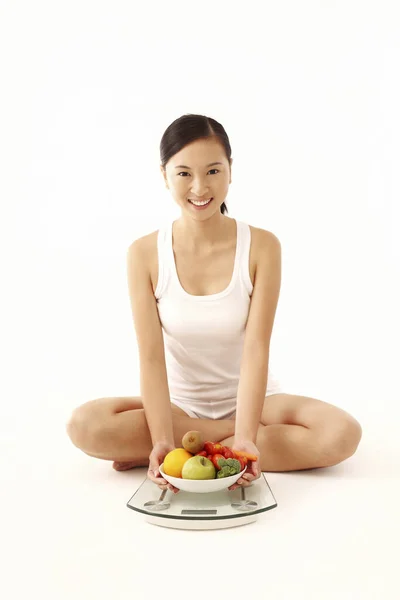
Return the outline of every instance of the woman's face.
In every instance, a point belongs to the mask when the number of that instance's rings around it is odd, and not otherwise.
[[[216,212],[220,212],[220,207],[226,198],[231,180],[231,169],[232,159],[228,161],[223,147],[219,141],[214,138],[199,139],[186,146],[169,160],[164,170],[161,168],[166,184],[174,199],[184,212],[189,211],[189,214],[207,217]],[[212,201],[199,211],[189,200],[207,200],[211,197]]]

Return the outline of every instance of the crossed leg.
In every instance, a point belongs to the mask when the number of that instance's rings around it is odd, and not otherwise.
[[[118,470],[141,466],[148,466],[149,458],[152,448],[152,442],[141,398],[137,397],[114,397],[91,400],[77,407],[73,412],[66,426],[66,430],[73,444],[89,456],[106,460],[114,460],[113,467]],[[233,420],[219,420],[199,419],[190,417],[180,408],[175,405],[171,405],[175,446],[180,447],[183,435],[190,430],[197,430],[201,431],[205,440],[218,441],[234,434],[235,424]]]
[[[256,443],[260,453],[260,466],[262,471],[293,471],[335,465],[354,454],[361,439],[362,431],[360,424],[349,414],[336,406],[313,398],[288,394],[274,394],[265,398]],[[141,399],[137,397],[122,397],[118,398],[102,398],[90,401],[76,409],[67,425],[67,432],[74,445],[90,456],[114,461],[113,467],[118,470],[140,466],[148,466],[148,457],[152,448],[151,440]],[[231,420],[192,419],[177,406],[172,405],[175,444],[179,446],[184,433],[192,429],[201,430],[205,439],[232,445],[234,440],[235,423]]]
[[[362,429],[357,420],[344,410],[326,402],[310,397],[279,393],[265,397],[261,418],[261,426],[257,434],[256,445],[260,452],[260,466],[262,471],[289,471],[331,466],[341,462],[355,453],[362,436]],[[222,440],[222,444],[232,445],[234,441],[234,435]]]

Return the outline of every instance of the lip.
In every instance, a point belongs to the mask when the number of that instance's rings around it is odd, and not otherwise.
[[[191,201],[189,198],[188,201],[191,205],[195,211],[199,211],[206,210],[211,203],[214,198],[215,197],[211,197],[203,201],[205,203],[197,205],[193,203],[196,201]]]

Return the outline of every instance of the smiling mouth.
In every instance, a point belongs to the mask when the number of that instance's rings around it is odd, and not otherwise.
[[[207,201],[197,203],[194,201],[190,199],[188,199],[189,202],[194,205],[200,207],[208,205],[213,199],[213,197],[212,197]]]

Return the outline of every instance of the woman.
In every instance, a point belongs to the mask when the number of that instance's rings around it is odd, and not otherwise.
[[[128,249],[127,260],[129,291],[140,359],[141,397],[103,398],[92,400],[75,409],[67,425],[67,430],[72,442],[90,456],[114,461],[113,468],[120,470],[149,465],[148,477],[163,489],[178,491],[165,481],[159,473],[159,466],[168,452],[180,446],[183,435],[190,430],[199,430],[205,439],[257,455],[257,461],[250,462],[241,479],[229,489],[249,485],[265,471],[287,471],[332,466],[354,455],[363,433],[357,420],[340,408],[317,399],[283,393],[269,369],[269,347],[281,285],[281,247],[278,238],[271,232],[228,217],[225,201],[231,181],[232,158],[228,136],[220,123],[206,116],[189,114],[176,119],[166,130],[161,141],[161,171],[166,186],[181,210],[181,216],[158,230],[134,241]]]

